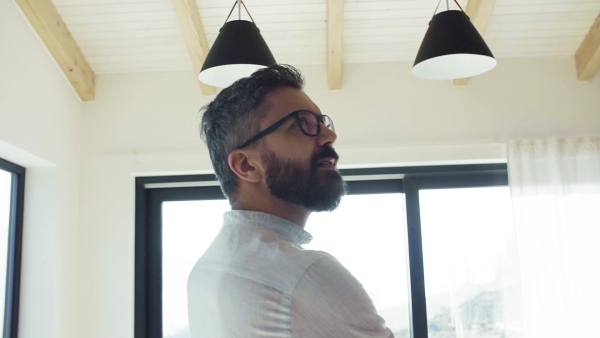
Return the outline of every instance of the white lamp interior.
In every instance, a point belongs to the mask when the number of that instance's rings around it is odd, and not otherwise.
[[[498,61],[492,57],[482,55],[470,54],[452,54],[432,58],[421,62],[415,65],[412,69],[412,74],[423,79],[434,80],[447,80],[471,77],[484,73],[494,68]]]
[[[244,77],[248,77],[257,70],[265,67],[264,65],[248,64],[229,64],[231,65],[216,66],[202,71],[198,76],[199,80],[205,84],[221,88],[228,87],[236,81]]]

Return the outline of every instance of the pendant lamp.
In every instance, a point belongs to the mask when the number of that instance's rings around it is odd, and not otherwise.
[[[423,79],[436,80],[447,80],[472,77],[486,72],[494,68],[497,62],[492,53],[481,36],[471,22],[458,3],[454,0],[460,10],[449,10],[434,14],[417,55],[412,70],[412,74]]]
[[[237,0],[230,12],[213,45],[209,52],[198,76],[199,80],[208,85],[222,88],[227,87],[239,79],[249,76],[257,70],[272,65],[277,64],[265,41],[262,37],[258,28],[254,22],[243,1]],[[227,22],[237,4],[239,13],[242,5],[252,21],[241,20],[241,13],[238,15],[240,19]]]

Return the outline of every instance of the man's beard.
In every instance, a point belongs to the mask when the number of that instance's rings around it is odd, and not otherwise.
[[[320,171],[315,165],[318,159],[326,157],[333,157],[337,159],[337,154],[330,148],[325,148],[327,149],[311,159],[310,167],[298,160],[285,160],[270,152],[266,152],[261,155],[263,160],[267,165],[266,176],[267,183],[271,194],[286,202],[292,203],[301,206],[310,211],[320,212],[321,211],[332,211],[337,208],[342,198],[346,193],[346,185],[338,171],[332,170]]]

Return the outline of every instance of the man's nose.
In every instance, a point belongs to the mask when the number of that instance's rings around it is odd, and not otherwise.
[[[321,125],[321,130],[319,136],[319,145],[324,146],[324,145],[333,146],[334,142],[336,141],[337,137],[336,133],[332,130],[328,128],[323,125]]]

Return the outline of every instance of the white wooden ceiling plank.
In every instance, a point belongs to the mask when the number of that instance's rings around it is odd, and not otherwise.
[[[488,44],[494,43],[503,45],[522,46],[541,44],[550,45],[570,44],[580,42],[580,37],[538,37],[536,38],[522,38],[500,39],[485,39]]]
[[[392,10],[400,10],[417,9],[428,10],[430,13],[429,17],[433,16],[436,5],[435,1],[430,2],[421,0],[414,0],[394,1],[390,0],[386,1],[346,1],[344,10],[347,12],[383,11]],[[453,1],[450,1],[449,6],[450,10],[459,9]],[[440,5],[439,11],[446,10],[446,6],[441,4]],[[459,1],[460,6],[466,5],[466,1]]]
[[[428,27],[413,26],[408,27],[400,27],[383,29],[379,28],[348,29],[344,29],[344,38],[351,37],[371,37],[384,36],[407,35],[419,35],[423,37]]]
[[[278,32],[293,32],[312,31],[315,33],[319,31],[325,32],[326,24],[324,20],[322,21],[298,22],[264,22],[257,26],[261,33],[277,31]],[[207,34],[211,33],[217,35],[222,26],[220,25],[217,26],[204,24],[204,30]]]
[[[153,62],[162,62],[169,59],[169,62],[175,62],[187,63],[189,60],[189,56],[185,53],[162,53],[146,54],[146,53],[130,55],[115,55],[111,56],[91,57],[89,58],[90,64],[94,65],[94,64],[127,63],[132,64],[138,62],[144,62],[148,63]]]
[[[151,46],[146,46],[130,47],[95,49],[85,50],[86,57],[95,58],[124,55],[152,54],[171,53],[179,53],[184,54],[188,52],[185,46],[178,45],[176,46],[155,45]]]
[[[326,28],[326,23],[323,19],[323,21],[299,22],[294,22],[262,23],[259,25],[257,25],[262,35],[263,35],[267,32],[280,32],[283,34],[296,34],[296,32],[308,31],[312,31],[316,34],[317,31],[321,32],[325,32]],[[204,28],[207,35],[218,35],[221,25],[210,25],[204,24]]]
[[[173,7],[170,2],[162,2],[136,3],[96,4],[90,5],[59,6],[57,8],[62,17],[78,16],[97,15],[126,14],[149,12],[154,12],[173,11]]]
[[[160,63],[156,63],[114,64],[97,64],[94,66],[98,74],[106,75],[109,74],[136,73],[151,72],[174,71],[190,71],[194,69],[190,61],[188,66],[179,62],[173,63],[164,62]]]
[[[344,63],[348,64],[383,63],[411,62],[414,57],[405,57],[397,55],[374,56],[372,55],[366,55],[362,56],[350,56],[344,59]],[[407,75],[410,75],[410,67],[407,67]]]
[[[305,47],[317,46],[326,44],[325,36],[318,35],[316,36],[313,35],[305,37],[286,38],[281,36],[275,37],[266,37],[264,34],[263,36],[266,42],[269,47],[278,46],[288,46],[299,45]],[[207,40],[210,46],[212,46],[217,36],[215,35],[207,35]]]
[[[284,4],[287,5],[301,5],[320,4],[324,4],[326,0],[284,0],[286,1],[278,0],[262,0],[258,1],[254,0],[247,0],[244,2],[246,6],[252,15],[253,13],[253,8],[268,6],[276,6]],[[224,8],[227,10],[226,15],[233,5],[235,1],[233,0],[197,0],[197,4],[201,12],[206,9],[220,8]]]
[[[312,37],[306,38],[287,39],[283,38],[266,40],[269,48],[282,47],[289,47],[294,46],[306,48],[310,48],[320,46],[326,46],[326,39],[321,36],[316,36]]]
[[[517,6],[525,4],[530,5],[537,5],[544,6],[552,4],[564,4],[565,0],[498,0],[503,6],[512,5],[517,5]],[[597,0],[567,0],[571,4],[577,4],[584,3],[597,2]]]
[[[119,4],[123,3],[147,3],[162,2],[166,2],[169,0],[52,0],[56,7],[62,6],[66,6],[97,5]]]
[[[295,54],[308,54],[306,46],[270,46],[270,49],[276,59],[279,53],[286,54],[292,53]],[[326,52],[326,45],[314,46],[309,50],[311,54],[314,53],[318,54],[321,53],[325,56]]]
[[[103,24],[91,24],[69,25],[70,32],[85,33],[106,32],[115,31],[142,30],[147,29],[168,29],[179,28],[178,22],[171,20],[161,20],[159,21],[153,21],[123,22],[113,23],[109,25]]]
[[[288,32],[295,31],[302,31],[309,30],[311,31],[320,30],[324,32],[326,28],[326,24],[324,20],[320,21],[284,22],[279,22],[275,23],[271,22],[263,22],[257,25],[261,32],[274,31]],[[222,26],[209,26],[205,24],[205,29],[214,27],[214,31],[218,31]]]
[[[311,39],[318,38],[323,40],[325,39],[324,35],[325,30],[317,29],[319,30],[309,30],[287,31],[261,31],[263,38],[268,42],[272,39]]]
[[[560,56],[572,57],[573,53],[572,48],[561,48],[561,46],[550,46],[546,47],[532,46],[526,46],[517,50],[512,49],[502,50],[495,54],[496,57],[500,59],[505,58],[522,57],[534,57],[551,56],[555,57]]]
[[[346,20],[344,23],[344,30],[354,29],[361,30],[359,29],[375,28],[384,30],[389,28],[390,29],[400,28],[405,27],[422,27],[426,30],[428,26],[428,19],[420,18],[390,18],[386,19],[380,19],[358,20]]]
[[[585,29],[552,29],[550,30],[533,30],[513,31],[515,30],[507,31],[490,31],[485,34],[485,39],[509,39],[532,38],[545,38],[550,37],[554,38],[561,37],[571,37],[580,38],[585,35],[586,31]]]
[[[539,22],[548,22],[571,21],[587,21],[591,24],[597,16],[597,12],[577,12],[555,13],[541,13],[507,15],[500,15],[494,12],[491,18],[488,27],[491,27],[496,24],[506,23]]]
[[[488,33],[494,32],[515,31],[540,30],[550,30],[573,29],[585,29],[590,26],[585,24],[581,21],[548,21],[546,22],[524,22],[502,23],[494,23],[493,25],[489,25],[486,31]]]
[[[494,15],[512,15],[516,14],[521,15],[535,14],[552,13],[570,13],[595,11],[597,13],[600,9],[600,2],[588,2],[575,4],[568,2],[570,3],[560,3],[540,5],[539,4],[529,5],[524,4],[522,5],[516,5],[508,6],[498,5],[494,7]]]
[[[177,37],[163,37],[143,38],[133,39],[111,40],[105,40],[89,42],[84,41],[79,44],[82,50],[87,50],[97,48],[97,49],[106,48],[120,48],[141,46],[156,45],[176,45],[185,46],[185,42],[182,36]]]
[[[276,59],[279,64],[305,65],[318,65],[316,64],[322,65],[326,63],[325,54],[321,54],[313,53],[309,54],[297,53],[288,53],[284,54],[279,54]]]
[[[262,31],[262,25],[266,23],[284,23],[297,22],[299,25],[306,22],[325,22],[326,18],[325,13],[316,13],[312,15],[302,14],[292,14],[272,15],[268,15],[256,16],[252,14],[254,21],[259,29]],[[203,24],[207,33],[209,32],[207,27],[213,26],[218,27],[216,30],[220,29],[225,22],[225,17],[220,18],[212,17],[206,17],[202,16]]]
[[[344,47],[346,53],[372,52],[375,53],[379,52],[394,51],[412,51],[415,57],[421,41],[403,41],[392,45],[384,43],[372,44],[367,47],[366,49],[364,45],[346,44]]]
[[[386,62],[413,61],[416,55],[416,51],[415,53],[399,50],[384,50],[382,51],[374,51],[352,52],[346,52],[344,56],[344,63],[361,63],[382,62]]]
[[[516,49],[520,49],[531,46],[531,47],[540,46],[565,46],[572,49],[570,50],[573,54],[577,46],[580,42],[580,38],[568,37],[561,37],[557,38],[533,38],[511,39],[487,39],[486,42],[490,48],[496,53],[497,49],[509,48]]]
[[[351,4],[358,3],[374,3],[381,2],[383,1],[382,0],[345,0],[345,3]],[[437,3],[437,1],[433,0],[417,0],[423,3],[430,8],[431,8],[432,12],[435,8]],[[466,5],[468,0],[458,0],[458,3],[464,8]],[[413,0],[383,0],[384,1],[391,2],[395,1],[398,2],[406,2],[415,1]],[[453,2],[453,0],[448,1],[451,7],[453,5],[456,6]],[[440,9],[442,7],[441,3],[440,5]],[[445,3],[444,6],[445,8]]]
[[[109,24],[125,22],[148,21],[159,21],[172,20],[176,21],[177,19],[175,11],[170,11],[168,12],[156,12],[134,13],[130,14],[126,13],[98,15],[72,16],[63,18],[65,22],[68,26],[86,24]]]
[[[249,12],[254,18],[264,15],[277,15],[292,14],[301,15],[308,14],[310,15],[323,13],[326,9],[326,5],[323,3],[318,3],[312,4],[308,3],[294,4],[288,4],[285,2],[281,2],[277,5],[265,6],[251,6],[250,4],[245,2]],[[230,7],[226,8],[199,8],[203,19],[214,17],[219,18],[224,22],[231,9]],[[229,20],[238,20],[238,11],[236,7]],[[246,11],[242,8],[241,13],[245,15]]]
[[[369,49],[372,44],[393,44],[407,42],[422,42],[423,36],[415,34],[413,35],[390,35],[370,36],[366,37],[362,36],[352,36],[344,38],[344,46],[356,45],[357,46],[362,46]]]
[[[357,20],[373,20],[384,19],[407,18],[421,18],[426,25],[432,18],[432,10],[428,9],[409,9],[405,10],[391,10],[387,11],[383,10],[376,11],[354,12],[347,12],[344,14],[344,18],[346,21]]]
[[[166,29],[161,29],[130,30],[118,31],[96,32],[84,33],[74,32],[73,35],[76,40],[82,42],[109,40],[131,39],[161,37],[177,37],[181,35],[181,28],[172,28]]]

